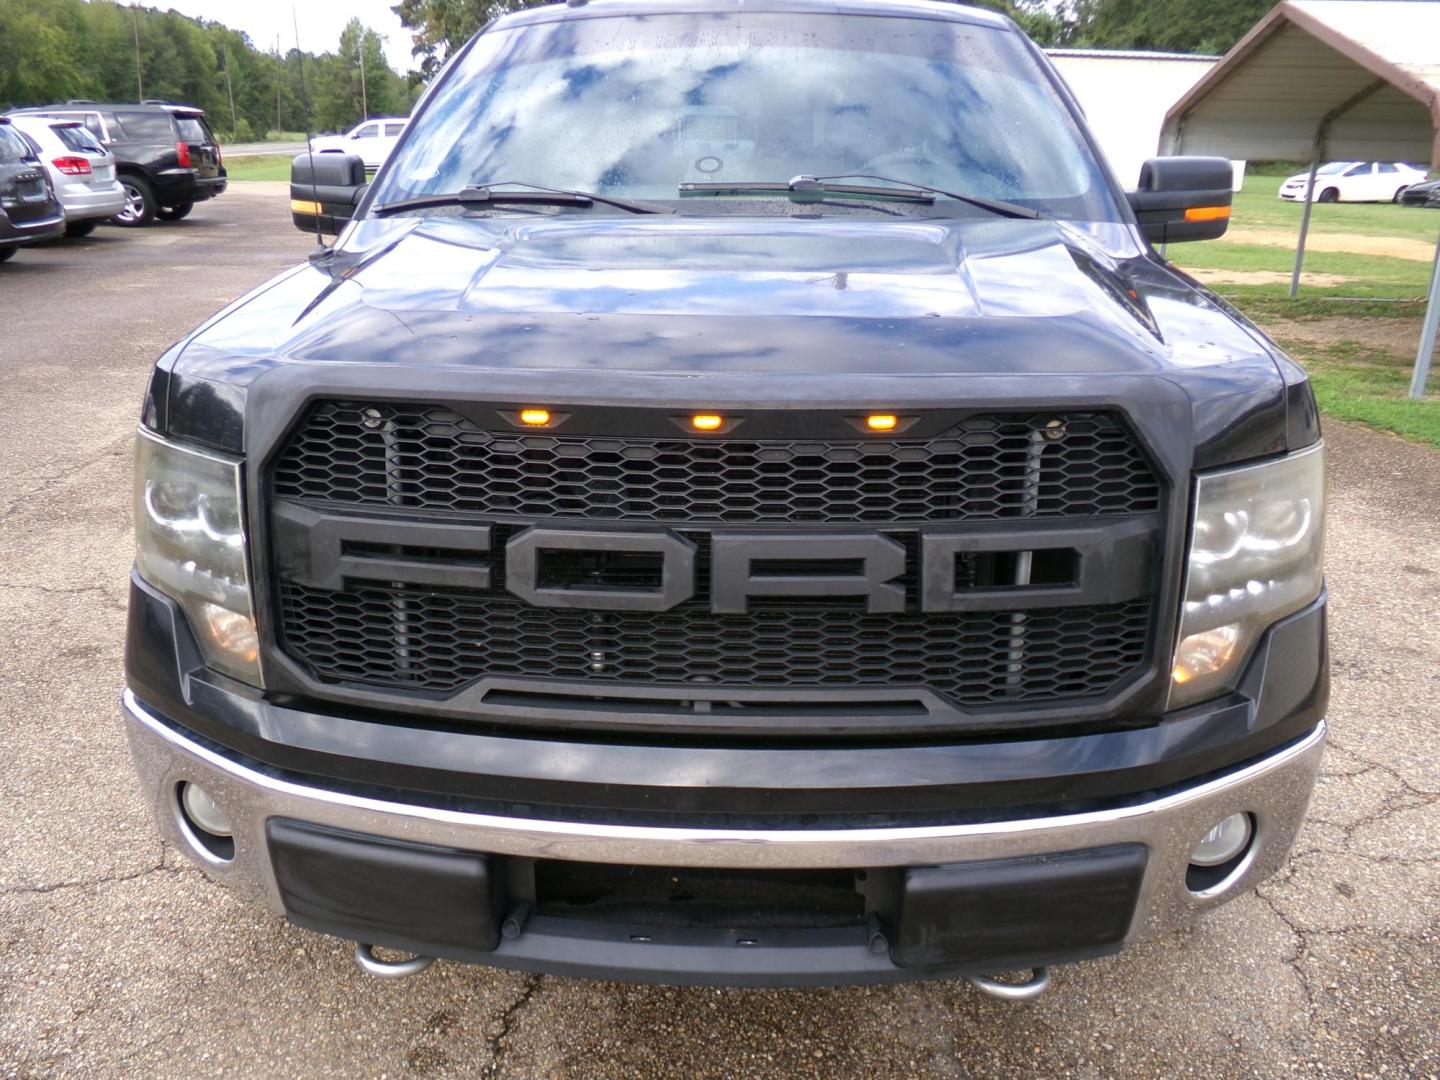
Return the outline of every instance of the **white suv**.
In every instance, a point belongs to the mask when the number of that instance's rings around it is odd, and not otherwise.
[[[361,157],[367,170],[373,171],[378,169],[398,141],[408,122],[407,118],[379,118],[363,122],[346,134],[340,135],[313,137],[310,141],[312,152],[353,154]]]
[[[65,234],[72,237],[89,235],[98,223],[119,213],[126,205],[126,194],[117,177],[115,159],[78,120],[64,120],[38,116],[16,115],[11,118],[12,126],[29,139],[49,175],[65,215]]]

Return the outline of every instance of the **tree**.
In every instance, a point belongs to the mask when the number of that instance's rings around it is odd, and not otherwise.
[[[435,75],[450,53],[462,45],[485,25],[507,12],[540,6],[552,0],[402,0],[392,8],[404,26],[412,32],[412,55],[420,60],[420,74],[427,80]]]
[[[367,104],[371,115],[407,113],[419,87],[393,71],[384,59],[382,38],[352,19],[335,53],[315,56],[292,50],[285,54],[258,50],[247,36],[218,22],[188,18],[175,12],[119,4],[111,0],[0,0],[0,108],[49,104],[80,96],[119,102],[136,101],[138,82],[143,82],[144,96],[193,103],[206,111],[212,125],[225,139],[273,130],[303,131],[322,121],[330,127],[347,127],[362,118]],[[360,81],[363,56],[364,89]]]
[[[95,88],[94,84],[74,62],[72,46],[83,25],[83,5],[77,0],[62,3],[51,0],[5,0],[0,5],[0,103],[8,102],[16,104],[52,97],[62,100],[74,96],[83,96]]]
[[[1079,0],[1076,10],[1076,43],[1100,47],[1147,49],[1182,52],[1223,53],[1236,43],[1272,6],[1272,0]]]

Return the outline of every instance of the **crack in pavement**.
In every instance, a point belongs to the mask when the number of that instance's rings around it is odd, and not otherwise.
[[[108,875],[91,879],[78,879],[28,886],[0,887],[0,896],[19,895],[38,895],[76,888],[86,888],[132,881],[160,872],[175,876],[201,873],[196,867],[165,865],[163,853],[160,862],[136,871]]]
[[[1420,797],[1432,800],[1440,799],[1440,791],[1432,791],[1417,787],[1389,765],[1370,759],[1342,744],[1334,735],[1332,730],[1329,742],[1333,746],[1371,769],[1375,769],[1390,776],[1410,792]],[[1344,776],[1360,776],[1369,770],[1362,770],[1352,774],[1338,774]]]
[[[498,1074],[508,1049],[506,1042],[515,1024],[517,1016],[527,1007],[542,985],[545,976],[538,974],[527,974],[521,993],[503,1011],[499,1017],[499,1031],[490,1041],[492,1048],[492,1057],[487,1069],[487,1075],[494,1076]]]
[[[1284,958],[1284,962],[1292,970],[1305,1000],[1310,1023],[1315,1025],[1318,1015],[1318,1006],[1314,990],[1310,983],[1309,976],[1302,966],[1302,962],[1309,954],[1309,931],[1302,927],[1269,896],[1263,885],[1255,889],[1255,895],[1281,922],[1295,938],[1295,950],[1293,955]],[[1288,864],[1285,872],[1287,880],[1290,872]]]
[[[26,503],[79,473],[98,464],[133,442],[134,434],[128,434],[103,445],[96,454],[87,456],[74,466],[42,479],[38,486],[11,499],[0,512],[0,518],[7,518]]]
[[[60,587],[20,583],[0,582],[0,589],[21,592],[36,592],[48,595],[77,595],[93,593],[97,593],[108,599],[121,599],[117,596],[112,597],[110,586],[96,585],[65,587]]]

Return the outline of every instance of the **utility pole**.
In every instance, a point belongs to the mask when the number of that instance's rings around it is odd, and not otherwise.
[[[276,123],[275,130],[278,135],[283,130],[282,117],[282,78],[283,66],[280,49],[280,37],[277,33],[275,50],[276,66]]]
[[[236,112],[230,68],[230,60],[227,44],[222,49],[224,60],[224,70],[227,86],[227,91],[232,119],[232,125],[231,129],[232,135],[238,130],[238,121]]]
[[[366,33],[362,30],[359,40],[359,62],[362,99],[362,122],[369,119],[367,90],[366,85],[365,56]]]
[[[136,61],[137,93],[137,101],[143,101],[144,97],[140,39],[138,17],[138,8],[132,5],[132,16]]]

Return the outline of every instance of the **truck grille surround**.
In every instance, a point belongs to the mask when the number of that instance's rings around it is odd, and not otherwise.
[[[624,686],[732,686],[756,689],[923,687],[965,709],[1052,707],[1111,695],[1141,677],[1147,667],[1155,617],[1154,574],[1144,595],[1117,602],[1006,610],[919,611],[920,526],[1090,526],[1146,515],[1160,521],[1162,483],[1127,427],[1106,411],[969,414],[938,436],[809,440],[653,435],[672,424],[658,413],[647,438],[517,431],[496,414],[428,405],[333,401],[311,405],[276,456],[268,479],[271,498],[321,511],[490,526],[491,588],[430,587],[399,581],[348,580],[333,590],[288,577],[281,562],[274,594],[279,646],[320,683],[416,692],[433,699],[489,676]],[[505,591],[505,543],[529,526],[647,522],[694,545],[696,592],[669,610],[634,611],[535,606]],[[814,535],[861,524],[905,548],[905,610],[874,614],[853,598],[753,598],[746,613],[715,613],[709,593],[712,530],[762,526],[769,535]],[[608,587],[649,571],[622,561],[604,567]],[[577,581],[596,566],[573,560],[552,570]],[[1010,574],[1012,566],[980,562],[970,572]],[[475,415],[496,417],[482,428]]]

